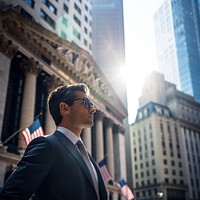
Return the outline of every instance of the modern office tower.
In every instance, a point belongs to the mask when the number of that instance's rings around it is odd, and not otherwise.
[[[133,188],[137,198],[173,200],[196,200],[200,199],[200,146],[200,103],[190,96],[176,89],[175,85],[164,80],[164,76],[154,72],[145,81],[145,82],[139,104],[136,120],[130,127],[133,180]]]
[[[155,29],[155,35],[157,48],[158,62],[158,71],[164,75],[167,81],[171,82],[177,85],[177,89],[178,89],[189,95],[193,96],[196,100],[200,101],[200,82],[199,80],[200,74],[200,14],[199,10],[200,2],[197,0],[192,0],[188,1],[184,0],[165,0],[161,7],[159,8],[154,17]]]
[[[126,88],[124,80],[122,80],[122,70],[125,66],[125,54],[124,31],[123,6],[123,0],[92,0],[92,10],[93,8],[92,15],[92,55],[97,63],[100,67],[108,79],[109,80],[108,84],[111,84],[115,90],[117,94],[125,105],[127,106],[126,92]]]
[[[83,48],[91,53],[91,49],[92,41],[91,37],[92,33],[92,8],[91,1],[81,0],[43,0],[39,1],[31,0],[23,0],[19,1],[13,0],[3,0],[8,4],[12,5],[22,14],[27,17],[32,19],[36,22],[40,24],[44,27],[53,32],[54,32],[62,38],[74,43]]]
[[[81,82],[85,83],[89,86],[91,94],[91,99],[95,104],[97,111],[94,118],[94,126],[83,131],[82,138],[88,150],[98,163],[106,157],[106,164],[113,178],[113,182],[106,184],[110,200],[124,199],[116,183],[121,179],[126,177],[125,139],[125,132],[124,121],[127,117],[127,110],[112,87],[106,84],[108,80],[97,65],[90,53],[73,42],[68,41],[58,36],[55,32],[45,28],[34,18],[30,19],[22,8],[28,10],[31,1],[13,1],[14,7],[1,2],[0,3],[0,28],[1,32],[0,37],[0,93],[1,91],[0,111],[0,186],[12,171],[26,148],[21,132],[26,128],[32,124],[35,118],[39,117],[43,128],[46,135],[54,132],[55,127],[46,105],[47,94],[59,85]],[[34,6],[39,6],[38,1],[33,1]],[[40,7],[39,11],[46,8],[46,4]],[[16,2],[21,3],[23,2],[23,6],[15,5]],[[53,0],[52,3],[57,2]]]

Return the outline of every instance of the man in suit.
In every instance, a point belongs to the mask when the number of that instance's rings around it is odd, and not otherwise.
[[[56,125],[56,131],[51,135],[36,138],[30,142],[21,160],[19,161],[16,169],[8,179],[0,192],[0,199],[24,199],[22,200],[28,199],[34,194],[40,200],[107,200],[107,194],[105,186],[97,165],[90,155],[88,153],[84,156],[89,158],[89,162],[85,161],[82,153],[77,144],[78,140],[82,144],[81,138],[80,138],[83,128],[92,127],[94,114],[96,110],[94,106],[89,99],[89,89],[85,84],[79,83],[71,85],[59,87],[50,93],[48,99],[49,109]]]

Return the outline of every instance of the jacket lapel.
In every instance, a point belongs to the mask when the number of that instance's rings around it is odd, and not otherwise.
[[[89,170],[87,166],[81,156],[76,147],[68,138],[58,131],[57,130],[54,134],[58,139],[60,142],[69,153],[72,154],[72,155],[76,160],[79,164],[84,173],[89,180],[93,186],[94,187],[91,175],[90,174]]]

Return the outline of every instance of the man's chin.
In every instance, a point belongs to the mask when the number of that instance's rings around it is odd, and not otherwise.
[[[85,125],[85,128],[91,128],[94,124],[93,120],[92,122],[89,123]]]

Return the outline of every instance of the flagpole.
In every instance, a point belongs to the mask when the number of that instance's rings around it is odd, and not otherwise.
[[[9,137],[3,142],[1,143],[4,145],[14,137],[20,132],[26,128],[26,127],[23,128],[21,128],[16,131]],[[35,115],[34,120],[37,119],[41,114],[42,116],[42,112],[41,112],[36,116]],[[31,123],[27,126],[28,127],[33,123]]]
[[[108,152],[107,154],[104,155],[104,158],[96,162],[98,163],[109,156],[110,156]]]

